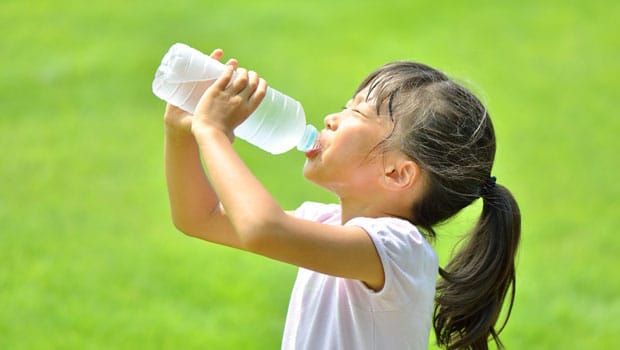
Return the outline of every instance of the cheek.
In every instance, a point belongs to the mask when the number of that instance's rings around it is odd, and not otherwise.
[[[342,174],[346,173],[346,166],[336,159],[332,159],[328,156],[322,155],[318,158],[313,160],[306,160],[303,169],[303,176],[310,181],[319,184],[326,184],[334,181],[338,181],[338,179]]]

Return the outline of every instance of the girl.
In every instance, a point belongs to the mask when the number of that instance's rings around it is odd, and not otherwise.
[[[267,84],[255,74],[239,68],[233,80],[237,60],[229,60],[227,70],[204,94],[192,117],[173,106],[167,105],[165,116],[165,164],[172,219],[178,230],[194,237],[255,253],[298,266],[299,270],[290,302],[282,345],[283,349],[420,349],[427,347],[431,323],[435,329],[437,343],[449,349],[486,349],[489,336],[501,347],[496,324],[506,295],[511,286],[508,315],[513,304],[515,277],[514,260],[520,233],[520,215],[518,207],[510,192],[491,177],[495,148],[494,130],[486,109],[474,95],[436,70],[418,63],[396,62],[381,67],[365,79],[343,110],[326,116],[317,149],[307,153],[303,176],[339,196],[340,204],[303,203],[295,212],[285,212],[247,168],[232,147],[233,131],[258,106],[265,94]],[[427,240],[435,237],[434,226],[446,220],[481,196],[483,203],[481,217],[453,258],[444,269],[439,268],[437,256]],[[211,56],[219,60],[224,52],[217,49]],[[437,272],[442,277],[436,286]]]

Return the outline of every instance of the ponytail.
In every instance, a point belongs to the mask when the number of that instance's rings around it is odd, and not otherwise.
[[[495,327],[505,299],[510,289],[507,322],[514,301],[515,289],[515,269],[514,262],[520,234],[520,213],[514,198],[506,188],[495,184],[495,178],[490,177],[496,150],[496,140],[493,125],[488,111],[478,98],[464,87],[450,80],[444,73],[425,65],[413,62],[394,62],[379,68],[364,80],[356,92],[368,88],[367,101],[375,101],[378,113],[380,107],[386,105],[394,127],[385,144],[402,152],[419,165],[424,175],[425,185],[420,198],[411,204],[411,222],[426,232],[429,238],[435,238],[434,226],[449,219],[478,198],[483,197],[483,209],[479,221],[445,269],[441,268],[433,320],[438,345],[451,349],[488,349],[488,340],[491,336],[498,346],[503,347],[498,336],[506,322],[498,331]]]
[[[445,268],[440,270],[441,279],[438,283],[434,320],[434,325],[437,342],[440,346],[445,346],[449,349],[488,349],[489,336],[493,338],[499,349],[504,347],[498,336],[508,320],[514,301],[516,283],[514,262],[520,236],[521,224],[519,208],[511,193],[504,187],[494,183],[482,193],[483,205],[481,216],[475,227],[468,235],[465,242]],[[503,324],[498,331],[495,326],[500,314],[504,300],[511,288],[507,314]]]

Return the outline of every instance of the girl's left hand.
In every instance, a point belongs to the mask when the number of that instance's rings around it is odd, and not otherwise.
[[[266,94],[267,83],[254,72],[239,68],[234,76],[235,71],[233,65],[227,65],[226,70],[205,92],[201,98],[195,110],[191,128],[192,132],[196,137],[201,133],[209,129],[215,129],[224,133],[232,142],[234,138],[233,130],[247,118],[258,106]]]

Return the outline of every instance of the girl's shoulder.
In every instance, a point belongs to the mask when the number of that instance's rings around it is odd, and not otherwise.
[[[423,245],[428,244],[424,236],[416,226],[406,220],[394,217],[381,217],[377,218],[359,217],[355,217],[344,224],[347,226],[360,226],[371,234],[384,241],[388,241],[404,243],[408,245]]]
[[[407,220],[394,217],[382,217],[376,218],[358,217],[352,219],[345,223],[346,226],[358,226],[365,230],[371,238],[376,248],[384,263],[389,260],[392,260],[398,264],[403,264],[417,263],[421,259],[428,262],[430,267],[438,264],[438,258],[436,253],[432,246],[418,228]]]
[[[327,224],[339,224],[341,219],[341,208],[339,204],[329,204],[307,201],[301,204],[295,211],[295,216],[304,219]]]

